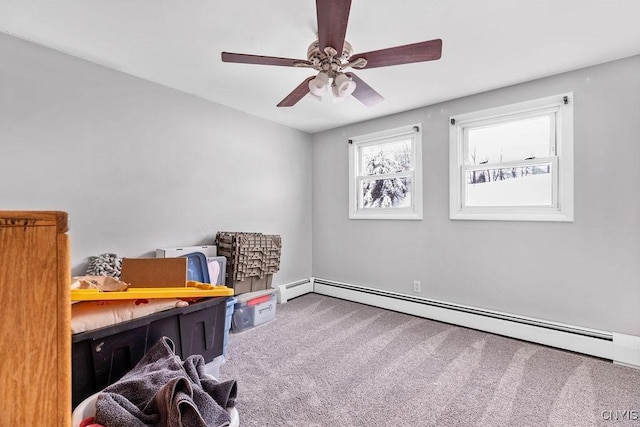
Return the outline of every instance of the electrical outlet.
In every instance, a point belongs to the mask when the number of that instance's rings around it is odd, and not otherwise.
[[[421,292],[421,282],[419,281],[415,281],[414,280],[413,285],[414,292],[418,293]]]

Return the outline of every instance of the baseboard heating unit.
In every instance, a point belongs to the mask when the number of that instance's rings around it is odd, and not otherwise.
[[[319,278],[310,278],[309,281],[302,281],[287,285],[283,285],[285,294],[288,299],[311,292],[373,306],[492,333],[607,359],[617,363],[640,368],[640,337],[626,335],[575,326],[453,303],[435,300]]]
[[[278,286],[278,303],[285,303],[289,300],[296,297],[309,293],[313,293],[313,279],[311,278],[309,279],[305,279],[290,283]]]

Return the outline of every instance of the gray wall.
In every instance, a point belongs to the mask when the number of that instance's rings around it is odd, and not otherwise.
[[[626,59],[447,102],[388,117],[315,134],[313,140],[313,276],[404,293],[413,294],[412,280],[421,280],[423,289],[421,296],[614,332],[640,335],[640,198],[638,190],[640,177],[640,56]],[[575,172],[575,223],[471,221],[453,221],[449,219],[449,116],[571,91],[574,92]],[[424,220],[418,221],[348,220],[348,137],[418,122],[423,123]]]
[[[0,33],[0,209],[58,209],[70,212],[74,275],[82,273],[88,256],[108,252],[134,257],[151,255],[156,247],[211,243],[217,230],[249,230],[283,235],[284,244],[281,271],[274,277],[277,284],[314,276],[412,294],[412,280],[422,280],[422,296],[617,332],[640,335],[640,198],[636,189],[640,178],[640,56],[597,66],[309,136],[305,134],[51,50]],[[575,93],[575,223],[455,221],[448,220],[448,116],[550,95],[570,91]],[[348,220],[348,175],[347,137],[414,123],[423,122],[424,221]]]
[[[283,239],[281,270],[274,277],[274,283],[285,283],[309,277],[311,270],[311,139],[309,135],[176,91],[24,41],[0,33],[0,209],[53,209],[70,213],[73,274],[83,274],[89,256],[109,252],[128,257],[153,256],[154,248],[212,243],[216,231],[255,231],[281,235]]]

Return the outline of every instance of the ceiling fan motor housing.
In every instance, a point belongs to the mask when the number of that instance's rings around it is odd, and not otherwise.
[[[336,50],[331,47],[327,47],[324,52],[320,50],[318,39],[309,46],[307,53],[308,60],[311,64],[311,67],[318,71],[322,71],[328,74],[330,78],[334,79],[342,70],[349,66],[349,62],[348,60],[353,51],[352,46],[345,39],[341,56],[335,56]]]

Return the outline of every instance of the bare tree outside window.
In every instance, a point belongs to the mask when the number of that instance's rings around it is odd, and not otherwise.
[[[474,165],[488,164],[488,169],[475,169],[467,174],[467,184],[480,184],[530,176],[540,174],[550,173],[550,168],[536,165],[504,168],[495,166],[507,161],[522,161],[549,156],[549,129],[551,125],[548,115],[473,129],[469,133],[469,164]]]
[[[449,164],[450,192],[450,218],[468,220],[561,221],[573,221],[573,109],[572,94],[568,93],[461,114],[450,118],[450,160]]]

